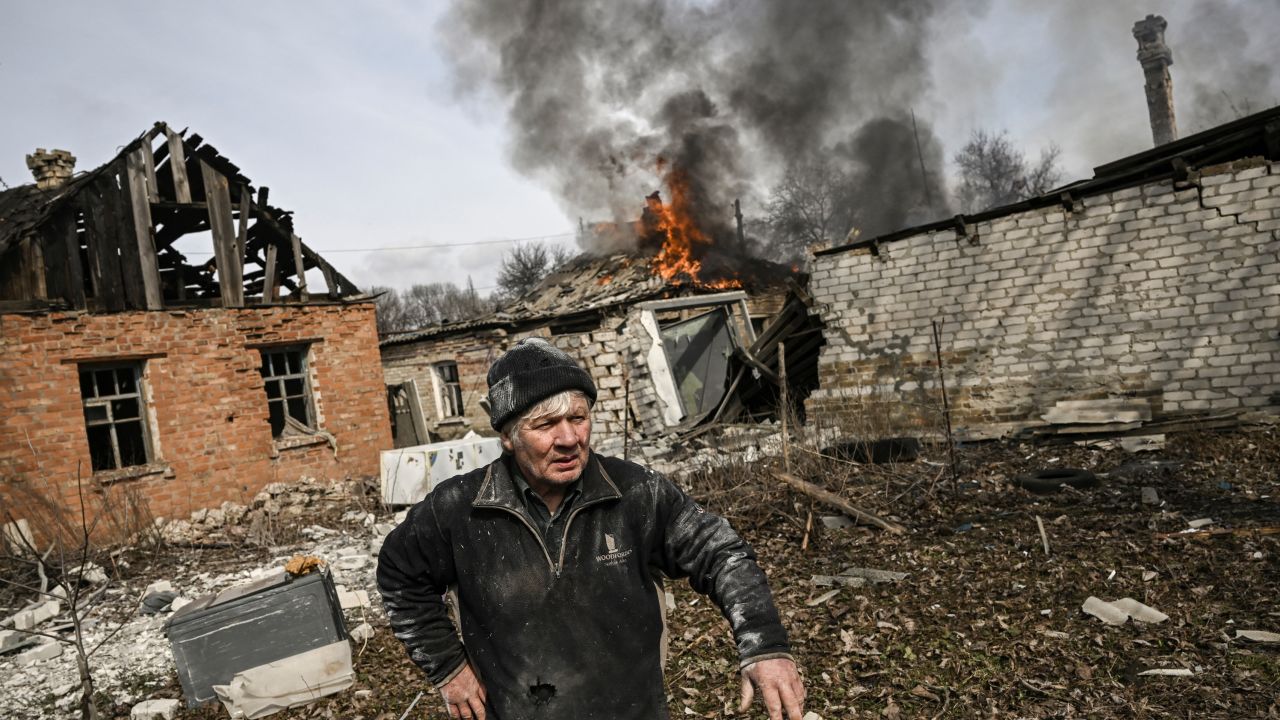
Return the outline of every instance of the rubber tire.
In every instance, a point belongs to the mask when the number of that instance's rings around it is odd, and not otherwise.
[[[1049,468],[1034,471],[1028,474],[1017,476],[1012,479],[1012,484],[1033,493],[1044,494],[1059,492],[1063,485],[1077,489],[1094,487],[1100,484],[1098,479],[1091,471],[1075,468]]]

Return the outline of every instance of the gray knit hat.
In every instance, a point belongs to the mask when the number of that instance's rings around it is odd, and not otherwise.
[[[565,390],[579,390],[585,393],[590,403],[595,404],[597,391],[591,376],[570,356],[539,337],[530,337],[521,341],[495,361],[489,371],[487,377],[491,424],[495,430],[501,431],[504,425],[542,400]]]

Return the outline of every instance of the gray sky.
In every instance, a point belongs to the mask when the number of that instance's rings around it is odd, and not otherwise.
[[[301,236],[357,283],[401,286],[438,280],[492,287],[503,243],[398,252],[333,252],[338,250],[552,236],[562,243],[577,224],[537,179],[522,177],[509,166],[505,105],[491,94],[456,94],[437,25],[447,3],[373,2],[164,3],[120,2],[7,2],[0,23],[0,177],[11,186],[31,181],[23,157],[37,147],[69,149],[81,170],[97,166],[158,119],[200,133],[258,184],[270,186],[272,203],[293,211]],[[918,114],[932,120],[950,158],[974,128],[1005,129],[1032,156],[1051,141],[1060,145],[1069,179],[1090,175],[1090,167],[1151,146],[1132,23],[1151,12],[1167,17],[1180,129],[1185,135],[1210,123],[1219,95],[1258,110],[1278,104],[1280,47],[1263,34],[1280,26],[1280,2],[1211,0],[1024,2],[992,0],[975,10],[969,2],[936,16],[930,45],[933,86]]]

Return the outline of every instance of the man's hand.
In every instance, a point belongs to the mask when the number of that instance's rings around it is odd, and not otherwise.
[[[738,712],[745,712],[749,709],[755,690],[760,692],[762,702],[768,711],[770,720],[801,720],[803,712],[803,704],[806,693],[795,664],[790,658],[775,658],[758,661],[747,666],[742,672],[742,684],[741,701]]]
[[[446,704],[446,708],[451,718],[485,720],[486,716],[485,710],[486,692],[484,687],[467,662],[460,672],[439,689]]]

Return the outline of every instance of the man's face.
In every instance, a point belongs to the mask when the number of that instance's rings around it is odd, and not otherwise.
[[[503,436],[502,441],[505,448],[512,453],[528,483],[532,486],[564,486],[576,480],[585,468],[589,453],[591,423],[588,403],[584,397],[575,396],[567,413],[563,415],[536,417],[518,425],[510,437]]]

